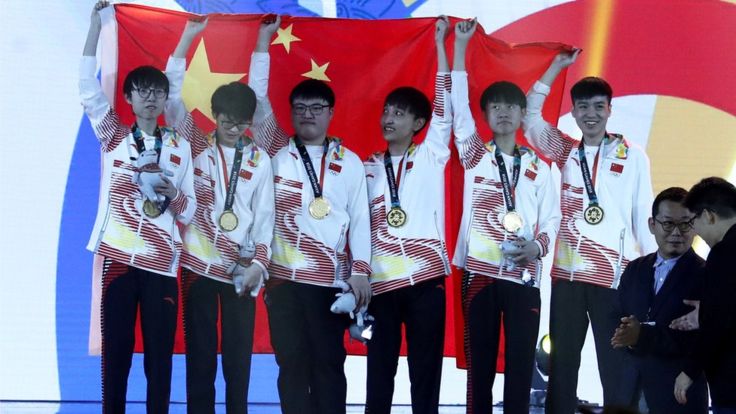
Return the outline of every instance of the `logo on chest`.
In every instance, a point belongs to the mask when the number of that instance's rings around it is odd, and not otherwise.
[[[342,166],[339,164],[334,162],[330,162],[329,166],[328,167],[329,172],[333,175],[338,175],[340,172],[341,174]]]
[[[616,162],[612,163],[610,167],[610,171],[611,175],[618,176],[622,174],[624,169],[624,165],[623,164],[615,163]]]
[[[247,181],[251,179],[253,174],[251,171],[243,169],[242,168],[239,172],[239,178],[243,181]]]

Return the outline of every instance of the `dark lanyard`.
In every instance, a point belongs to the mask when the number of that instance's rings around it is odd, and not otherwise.
[[[318,181],[311,159],[307,150],[298,137],[294,137],[294,141],[299,152],[311,185],[313,190],[315,199],[322,197],[322,190],[321,185],[324,179],[325,163],[329,146],[329,139],[325,137],[324,150],[322,158],[320,176]]]
[[[401,159],[396,176],[394,174],[392,161],[390,151],[387,149],[384,155],[384,163],[390,194],[392,207],[400,207],[399,192],[400,184],[404,162],[407,154],[414,144],[412,143],[407,149]]]
[[[136,122],[131,128],[132,133],[134,138],[139,155],[145,151],[145,142],[140,129]],[[154,149],[157,154],[157,164],[159,163],[160,159],[162,144],[162,138],[160,128],[157,126],[154,132],[155,138],[155,142]]]
[[[226,181],[225,183],[226,187],[226,194],[224,211],[232,210],[232,207],[234,203],[234,197],[238,181],[238,176],[242,162],[243,147],[244,146],[241,138],[238,142],[235,148],[235,153],[232,168],[228,179],[226,162],[223,151],[219,144],[216,143],[222,164],[223,176]]]
[[[597,151],[594,160],[592,178],[587,162],[584,146],[584,142],[582,139],[578,147],[578,152],[580,160],[581,172],[588,197],[591,205],[597,205],[598,203],[597,196],[595,190],[595,182],[597,174],[600,151],[607,141],[605,136]]]
[[[507,211],[515,211],[515,188],[518,182],[520,171],[521,157],[518,145],[515,145],[513,155],[514,155],[513,172],[512,170],[513,178],[513,187],[510,182],[503,157],[500,149],[497,145],[495,151],[495,156],[498,166],[503,190],[503,194],[507,209]]]

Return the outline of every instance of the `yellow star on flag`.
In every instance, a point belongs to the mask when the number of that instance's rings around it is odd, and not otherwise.
[[[186,72],[182,89],[182,97],[186,106],[189,111],[198,110],[214,122],[211,112],[211,97],[215,90],[220,86],[234,81],[238,81],[244,77],[246,73],[226,73],[212,72],[209,62],[203,38],[199,43]]]
[[[290,46],[291,42],[301,41],[301,39],[297,37],[292,34],[293,24],[291,24],[284,29],[278,28],[277,32],[277,36],[271,44],[274,45],[282,44],[286,50],[287,54],[290,52]]]
[[[310,59],[311,63],[311,70],[305,73],[301,74],[301,76],[318,80],[326,81],[327,82],[331,81],[327,75],[326,76],[326,71],[330,63],[329,61],[323,65],[319,65],[312,59]]]

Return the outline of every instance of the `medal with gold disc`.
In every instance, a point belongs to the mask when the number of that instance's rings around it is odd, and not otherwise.
[[[319,197],[314,199],[313,199],[308,208],[310,215],[314,218],[320,220],[325,218],[331,211],[331,207],[328,201],[323,197]]]
[[[384,154],[384,164],[391,200],[391,206],[387,214],[386,219],[388,225],[394,228],[398,228],[404,226],[407,221],[407,212],[401,208],[399,196],[399,191],[404,163],[407,155],[415,145],[412,142],[403,154],[398,166],[397,174],[394,175],[393,163],[390,151],[387,149]]]
[[[220,216],[218,220],[218,224],[222,230],[227,232],[232,231],[236,229],[238,225],[238,218],[236,214],[231,210],[225,210]]]
[[[138,152],[138,156],[136,162],[140,172],[161,173],[163,169],[159,166],[162,144],[162,136],[160,128],[157,126],[154,131],[155,138],[153,151],[154,150],[156,154],[155,162],[147,156],[151,151],[146,151],[145,140],[141,131],[136,122],[131,128],[131,132]],[[142,209],[144,214],[150,218],[157,218],[167,209],[170,201],[167,197],[161,205],[156,202],[146,198],[143,203]]]
[[[595,189],[595,181],[598,168],[598,162],[601,149],[606,144],[608,140],[606,135],[601,143],[596,153],[594,160],[592,177],[590,172],[585,154],[584,141],[581,141],[578,147],[578,154],[580,161],[581,171],[585,187],[589,201],[589,205],[583,212],[583,217],[586,223],[593,225],[601,223],[604,217],[604,211],[598,202],[597,195]]]
[[[521,163],[521,154],[518,146],[514,146],[513,154],[514,158],[512,172],[512,183],[509,179],[505,161],[500,149],[496,144],[495,157],[498,168],[506,209],[507,211],[502,218],[501,223],[503,227],[507,232],[514,233],[518,232],[523,227],[524,223],[522,216],[515,210],[515,189],[518,183]]]
[[[394,207],[389,210],[387,217],[387,223],[392,227],[398,228],[403,226],[406,222],[407,217],[405,211],[399,207]]]
[[[331,206],[328,200],[324,197],[323,192],[322,183],[324,183],[325,163],[327,158],[327,154],[329,150],[330,140],[325,138],[323,146],[323,151],[321,163],[320,177],[318,179],[308,151],[304,145],[298,137],[294,137],[294,142],[300,155],[314,194],[314,199],[309,203],[308,210],[310,216],[317,220],[321,220],[328,216],[331,210]]]
[[[239,181],[238,177],[241,169],[244,144],[241,138],[235,146],[234,157],[231,170],[229,174],[227,172],[227,165],[224,152],[222,146],[219,142],[216,144],[219,153],[220,163],[222,167],[222,176],[225,181],[225,189],[226,191],[224,208],[218,219],[218,225],[222,231],[227,232],[235,230],[238,226],[239,221],[238,217],[234,211],[234,207],[236,190]],[[252,151],[251,157],[254,155]],[[254,146],[253,151],[256,151]]]
[[[146,199],[143,204],[143,211],[147,217],[152,218],[156,218],[160,216],[161,215],[161,211],[158,205],[154,202],[150,200]]]
[[[515,211],[509,211],[503,216],[502,220],[502,224],[505,230],[511,233],[515,233],[523,227],[523,220],[522,216]]]
[[[595,204],[590,204],[584,211],[583,215],[585,220],[588,224],[595,225],[599,224],[603,219],[604,215],[604,211],[599,205]]]

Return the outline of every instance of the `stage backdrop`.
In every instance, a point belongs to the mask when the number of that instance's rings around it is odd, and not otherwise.
[[[77,68],[93,2],[9,1],[0,4],[4,22],[0,44],[0,91],[0,124],[6,129],[0,161],[0,362],[0,400],[99,400],[99,358],[87,354],[90,311],[92,255],[84,250],[96,208],[99,156],[95,139],[78,103]],[[377,19],[425,17],[447,14],[462,17],[477,16],[487,32],[509,43],[560,42],[586,49],[567,75],[567,85],[584,75],[602,75],[611,81],[615,92],[610,129],[645,147],[651,157],[654,191],[673,185],[688,187],[705,175],[719,175],[736,181],[736,105],[731,97],[736,87],[736,43],[731,40],[736,19],[734,2],[697,0],[505,1],[454,0],[274,1],[159,0],[138,3],[188,12],[278,13],[296,16]],[[271,354],[255,355],[251,395],[253,402],[276,402],[275,365]],[[586,344],[578,394],[583,399],[601,401],[592,345]],[[464,403],[464,372],[454,368],[455,360],[447,357],[441,397],[443,403]],[[361,403],[364,396],[364,359],[352,356],[347,363],[350,402]],[[129,400],[143,400],[146,394],[140,361],[137,357],[131,375]],[[172,400],[184,401],[183,358],[176,357]],[[409,402],[405,365],[401,364],[394,403]],[[561,116],[560,127],[575,136],[578,132],[569,115]],[[562,99],[562,114],[568,113],[571,104],[566,95]],[[546,332],[547,310],[544,306],[540,334]],[[549,295],[547,283],[542,289],[545,304]],[[250,50],[232,52],[247,59]],[[298,42],[291,44],[296,54]],[[496,396],[502,385],[498,380]]]

